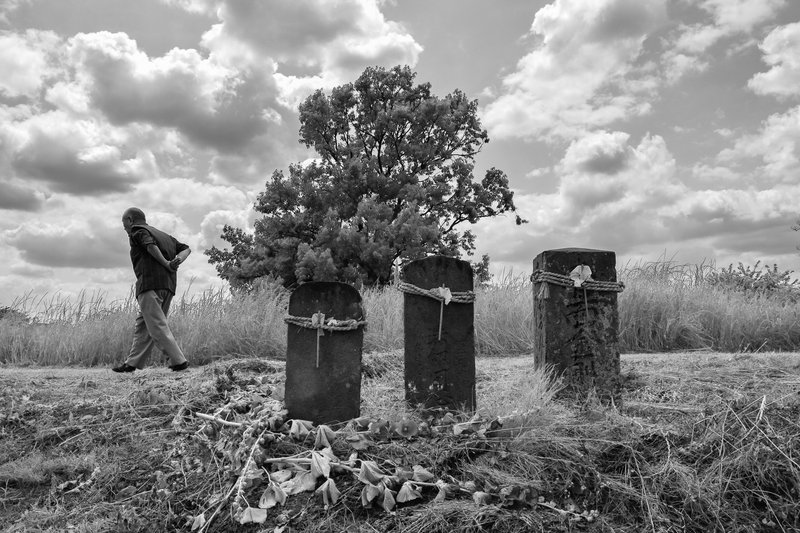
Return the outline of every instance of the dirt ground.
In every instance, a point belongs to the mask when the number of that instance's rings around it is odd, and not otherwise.
[[[115,374],[108,368],[0,367],[0,531],[191,531],[191,519],[210,507],[197,502],[215,501],[206,485],[227,486],[226,472],[216,473],[217,457],[197,453],[199,443],[187,444],[198,423],[194,413],[211,413],[235,393],[278,386],[283,375],[282,361],[239,360],[198,367],[179,373],[153,367],[130,374]],[[768,406],[777,410],[772,417],[795,416],[800,402],[800,353],[766,353],[734,354],[691,352],[663,354],[624,354],[621,358],[623,392],[620,406],[561,406],[548,417],[541,417],[563,441],[627,442],[624,449],[637,449],[639,436],[674,435],[672,446],[694,455],[696,446],[686,439],[696,438],[698,420],[710,428],[717,413],[727,410],[733,415],[740,406],[753,405],[754,429]],[[513,398],[516,390],[522,391],[534,362],[531,357],[477,359],[478,405],[491,404],[496,397]],[[402,397],[402,382],[394,374],[390,380],[370,379],[361,398],[393,405]],[[396,513],[389,522],[366,523],[353,531],[374,531],[375,526],[405,531],[415,511],[409,508],[407,513]],[[753,528],[741,531],[791,531],[781,525],[781,510],[769,510]],[[494,518],[513,516],[524,522],[503,531],[526,531],[539,514],[503,514],[498,506]],[[773,478],[784,480],[798,476],[797,459],[789,458]],[[611,467],[609,448],[598,451],[591,472]],[[236,530],[227,516],[218,518],[210,531]],[[526,443],[525,460],[542,459],[532,447],[535,440]],[[303,527],[290,523],[274,526],[276,531],[303,531]],[[781,434],[794,444],[798,437],[790,427]],[[611,523],[592,531],[626,531]],[[722,511],[704,509],[697,521],[706,515],[723,516]],[[658,468],[665,471],[676,464],[674,458]],[[232,437],[218,446],[236,447]],[[598,490],[592,502],[605,501]],[[318,514],[316,519],[332,520],[331,515]],[[332,521],[329,529],[316,525],[320,531],[337,529]],[[772,451],[783,461],[779,445]],[[247,527],[246,531],[274,531]],[[441,531],[453,527],[442,522]],[[387,408],[373,405],[373,412]],[[573,530],[570,522],[562,530]]]
[[[740,353],[684,352],[674,353],[622,354],[621,371],[626,383],[625,403],[659,405],[666,410],[671,405],[690,407],[757,393],[774,397],[788,396],[800,390],[800,352]],[[201,377],[213,372],[213,367],[190,367],[190,371],[175,373],[166,368],[152,367],[129,374],[117,374],[106,368],[64,367],[26,367],[0,366],[0,394],[21,394],[32,401],[50,403],[69,398],[78,404],[87,402],[101,404],[112,398],[123,398],[150,388],[157,388],[166,394],[179,392]],[[481,358],[476,361],[478,377],[493,383],[505,383],[533,366],[533,357],[510,357],[506,358]],[[275,362],[278,369],[283,363]],[[1,409],[10,408],[7,403]]]

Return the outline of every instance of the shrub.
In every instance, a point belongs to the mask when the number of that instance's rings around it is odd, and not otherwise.
[[[13,308],[8,306],[0,306],[0,321],[7,323],[29,323],[30,321],[29,317],[24,313]]]
[[[793,270],[780,271],[777,264],[761,267],[758,260],[754,266],[745,266],[740,262],[735,270],[732,263],[726,268],[711,271],[706,275],[705,282],[712,286],[744,293],[748,295],[765,295],[789,299],[793,302],[800,300],[800,286],[797,279],[792,279]]]

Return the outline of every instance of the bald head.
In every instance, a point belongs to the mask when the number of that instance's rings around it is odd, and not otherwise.
[[[141,209],[134,207],[129,208],[123,213],[122,218],[123,227],[126,232],[130,233],[132,226],[138,224],[146,224],[146,220],[144,212]]]
[[[133,223],[146,222],[146,218],[144,212],[140,209],[135,207],[131,207],[126,210],[123,214],[123,218],[130,218]]]

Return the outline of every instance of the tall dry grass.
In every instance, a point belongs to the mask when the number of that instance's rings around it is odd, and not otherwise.
[[[626,285],[625,291],[619,295],[620,331],[620,345],[623,352],[665,352],[679,350],[709,349],[719,351],[792,351],[800,349],[800,307],[795,300],[767,293],[747,293],[708,282],[709,274],[715,271],[714,265],[689,265],[660,261],[629,266],[620,270],[619,277]]]
[[[712,265],[682,265],[664,261],[622,267],[618,278],[627,285],[619,300],[621,352],[660,352],[706,349],[721,351],[787,351],[800,349],[800,306],[787,299],[732,290],[707,281]],[[102,294],[81,294],[77,299],[28,295],[13,304],[14,309],[37,320],[30,321],[0,319],[0,363],[56,365],[106,365],[124,360],[129,348],[137,305],[132,297],[121,301],[107,301]],[[232,356],[261,357],[284,357],[287,333],[284,321],[290,293],[280,287],[264,285],[258,293],[234,296],[222,288],[189,298],[184,295],[173,300],[170,325],[188,357],[196,364]],[[475,310],[476,351],[479,356],[531,354],[533,334],[532,313],[533,294],[527,276],[507,274],[491,285],[477,287]],[[367,288],[361,292],[368,323],[364,340],[364,352],[386,352],[403,348],[403,295],[394,288]]]

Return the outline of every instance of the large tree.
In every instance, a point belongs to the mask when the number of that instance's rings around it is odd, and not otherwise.
[[[300,105],[300,142],[315,150],[318,157],[310,163],[290,165],[287,173],[275,171],[258,197],[254,210],[264,215],[256,221],[254,235],[226,225],[221,237],[233,246],[228,251],[214,247],[205,252],[220,275],[235,287],[248,286],[257,278],[269,275],[282,278],[286,285],[309,280],[337,280],[375,284],[388,283],[395,260],[420,258],[432,253],[458,257],[474,252],[475,236],[469,231],[460,231],[459,225],[516,210],[506,174],[492,167],[479,182],[473,177],[474,157],[489,139],[477,116],[477,104],[458,90],[442,98],[431,94],[430,83],[414,84],[415,75],[408,67],[368,68],[356,81],[334,88],[328,96],[319,89]],[[516,215],[517,224],[524,222]]]

